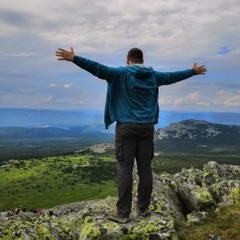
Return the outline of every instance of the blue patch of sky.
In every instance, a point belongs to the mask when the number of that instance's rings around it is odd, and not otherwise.
[[[218,55],[227,55],[231,50],[230,46],[226,45],[221,47],[220,46],[218,53]]]

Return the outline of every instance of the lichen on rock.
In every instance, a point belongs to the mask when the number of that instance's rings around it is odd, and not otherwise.
[[[239,181],[240,170],[240,166],[225,165],[221,165],[214,162],[210,162],[205,165],[202,170],[192,168],[183,170],[176,174],[166,174],[158,175],[153,172],[153,190],[150,208],[152,214],[146,218],[137,216],[135,209],[135,205],[137,197],[137,190],[138,178],[136,169],[134,170],[133,207],[131,217],[131,222],[124,224],[119,224],[109,220],[109,215],[115,208],[117,197],[107,197],[106,199],[68,203],[49,209],[43,210],[43,214],[39,215],[27,212],[22,214],[9,217],[4,215],[0,215],[0,239],[9,240],[19,239],[26,240],[36,239],[55,240],[85,240],[100,239],[108,240],[121,239],[141,239],[178,240],[177,233],[174,227],[174,220],[178,218],[184,218],[190,221],[198,221],[208,215],[209,209],[216,209],[219,204],[226,203],[240,204],[240,179]],[[61,214],[54,216],[49,215],[50,210],[54,212],[66,212],[69,214]]]

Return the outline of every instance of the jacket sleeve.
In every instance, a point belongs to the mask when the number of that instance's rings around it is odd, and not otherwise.
[[[81,68],[87,71],[93,75],[101,79],[103,79],[109,82],[119,74],[120,74],[120,68],[109,67],[92,60],[87,59],[79,56],[75,56],[73,60],[73,64],[74,63]]]
[[[158,86],[171,84],[174,83],[178,82],[191,77],[195,75],[196,75],[196,73],[194,69],[187,69],[187,70],[172,72],[155,72],[156,79],[157,79]]]

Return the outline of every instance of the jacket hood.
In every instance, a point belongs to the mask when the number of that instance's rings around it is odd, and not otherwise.
[[[153,68],[151,67],[146,67],[143,65],[138,64],[136,65],[128,66],[126,67],[127,71],[128,71],[135,77],[139,79],[144,79],[149,77],[149,75],[150,77],[153,71]]]

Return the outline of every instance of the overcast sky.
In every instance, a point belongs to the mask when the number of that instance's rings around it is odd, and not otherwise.
[[[143,49],[146,66],[150,66],[160,71],[173,71],[191,68],[194,62],[205,64],[208,70],[206,75],[196,76],[176,84],[161,87],[159,101],[161,110],[236,112],[240,112],[240,7],[239,0],[157,0],[93,0],[0,0],[0,107],[58,109],[103,109],[107,85],[105,81],[96,78],[70,62],[56,61],[55,52],[59,46],[68,49],[72,46],[75,50],[75,54],[98,61],[104,64],[117,67],[125,65],[127,51],[134,46]]]

